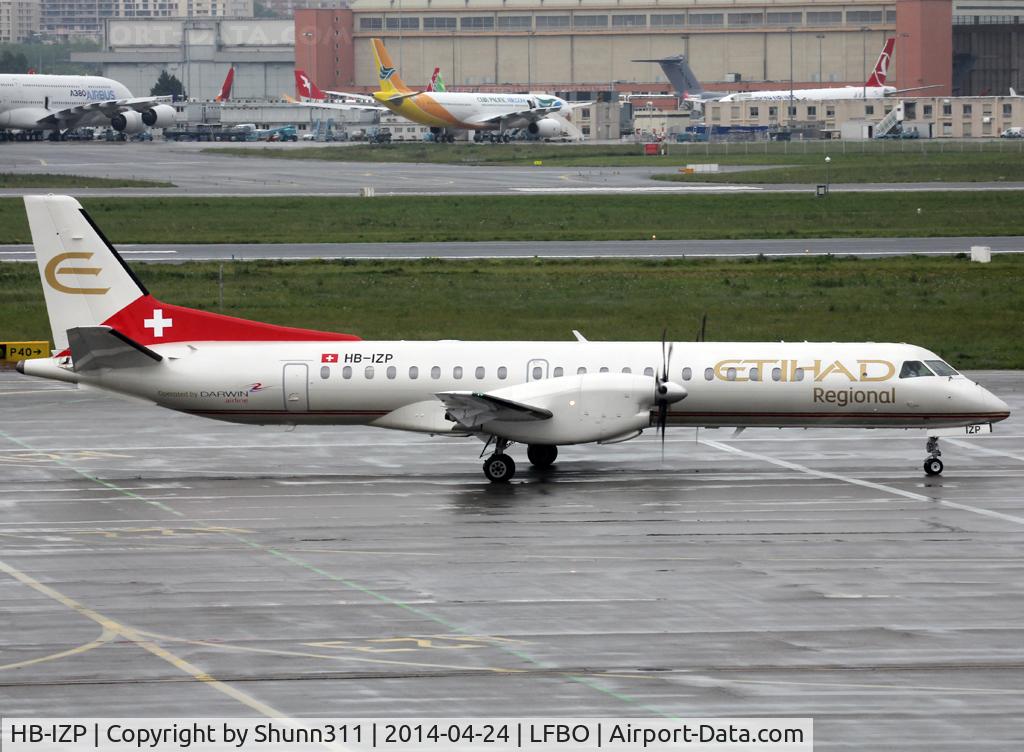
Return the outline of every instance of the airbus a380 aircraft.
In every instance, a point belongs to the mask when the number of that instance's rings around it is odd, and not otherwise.
[[[63,131],[85,126],[107,126],[124,133],[133,134],[150,127],[164,128],[174,124],[175,111],[168,96],[134,97],[124,85],[111,79],[97,76],[5,74],[0,76],[0,129]]]
[[[491,481],[508,481],[516,468],[506,451],[511,442],[527,444],[529,461],[541,467],[554,463],[560,445],[621,442],[664,426],[925,428],[929,437],[925,472],[931,476],[943,471],[936,438],[947,428],[968,426],[967,433],[981,432],[1009,416],[1008,405],[927,350],[908,344],[739,342],[709,343],[538,341],[459,342],[364,341],[352,335],[291,328],[243,320],[161,302],[151,296],[75,199],[64,196],[33,196],[25,202],[56,349],[52,358],[23,361],[16,366],[21,373],[109,390],[189,414],[240,423],[365,425],[451,436],[475,436],[484,441],[484,472]]]

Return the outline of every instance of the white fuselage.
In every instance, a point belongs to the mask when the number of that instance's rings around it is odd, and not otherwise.
[[[460,92],[424,92],[392,102],[385,97],[378,97],[379,101],[396,113],[412,121],[438,128],[483,129],[501,129],[526,125],[531,118],[522,114],[536,110],[541,113],[550,108],[564,117],[571,116],[571,107],[562,99],[547,95],[535,94],[470,93]]]
[[[724,102],[755,101],[786,101],[791,98],[796,101],[816,101],[862,99],[877,99],[891,95],[897,90],[893,87],[887,86],[843,86],[845,87],[792,89],[755,91],[736,92],[725,96],[717,101]]]
[[[108,78],[96,76],[0,74],[0,128],[29,130],[38,129],[53,129],[60,126],[37,122],[53,113],[64,109],[86,105],[90,103],[132,98],[132,94],[123,84]],[[109,116],[98,110],[76,122],[76,126],[99,125],[110,124]]]
[[[561,398],[571,399],[581,368],[589,374],[629,371],[635,375],[653,375],[661,369],[661,342],[469,342],[341,341],[337,342],[202,343],[155,345],[151,348],[166,358],[159,368],[104,369],[80,374],[63,372],[51,361],[26,361],[25,373],[86,383],[150,400],[166,408],[228,421],[261,424],[360,424],[433,433],[458,433],[436,393],[460,390],[483,393],[545,379],[553,396],[546,407],[562,411]],[[686,389],[686,398],[670,406],[668,424],[684,426],[782,426],[919,427],[959,426],[999,420],[1007,416],[1006,404],[962,375],[899,378],[904,361],[936,361],[938,356],[913,345],[862,343],[675,343],[668,378]],[[611,421],[618,406],[609,403],[598,408]]]

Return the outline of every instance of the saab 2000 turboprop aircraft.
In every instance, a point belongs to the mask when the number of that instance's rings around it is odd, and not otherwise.
[[[518,94],[451,92],[446,90],[418,91],[410,88],[403,82],[382,41],[376,38],[371,40],[378,73],[380,91],[374,92],[373,97],[390,110],[414,122],[431,127],[431,132],[438,136],[452,130],[494,130],[503,131],[514,128],[524,128],[532,135],[542,138],[554,138],[563,135],[564,125],[561,119],[570,119],[573,108],[590,103],[571,103],[559,97],[545,94]],[[447,133],[449,142],[455,137]]]
[[[19,362],[17,369],[24,374],[97,387],[194,415],[241,423],[366,425],[449,436],[475,436],[484,441],[484,472],[491,481],[509,481],[516,469],[506,450],[512,442],[527,444],[529,461],[541,467],[554,463],[559,445],[623,442],[652,427],[796,427],[925,428],[929,437],[925,473],[941,473],[937,439],[944,428],[970,426],[965,433],[982,432],[1009,415],[1008,405],[925,349],[908,344],[740,342],[645,342],[533,341],[366,341],[352,335],[275,326],[163,303],[151,296],[75,199],[64,196],[32,196],[24,199],[56,348],[53,357]]]
[[[175,113],[169,96],[133,97],[130,91],[118,81],[98,76],[18,74],[0,75],[0,129],[63,131],[85,126],[110,127],[117,131],[133,135],[149,127],[164,128],[173,125]]]

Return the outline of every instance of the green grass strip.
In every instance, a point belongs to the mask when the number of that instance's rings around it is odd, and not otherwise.
[[[737,261],[701,259],[654,261],[605,260],[569,261],[540,260],[357,262],[229,262],[224,264],[224,313],[281,324],[353,333],[368,339],[570,339],[574,327],[593,340],[657,340],[666,325],[673,338],[694,339],[701,315],[707,312],[709,340],[908,341],[932,349],[960,368],[1024,368],[1024,294],[1024,255],[997,255],[989,265],[952,257],[911,257],[864,259],[819,257]],[[49,331],[37,269],[29,264],[0,264],[0,340],[47,339]],[[218,263],[133,264],[151,291],[163,301],[218,311]]]
[[[0,173],[0,188],[128,188],[132,187],[147,188],[162,188],[176,187],[173,183],[162,181],[93,177],[74,175],[31,173]]]
[[[587,240],[700,239],[1024,235],[1024,191],[839,193],[822,200],[812,194],[642,195],[445,196],[356,198],[319,197],[159,198],[82,198],[82,202],[113,243],[262,243]],[[21,200],[0,198],[0,235],[8,244],[31,241]]]

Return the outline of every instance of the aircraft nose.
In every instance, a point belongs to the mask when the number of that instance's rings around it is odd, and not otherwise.
[[[1010,409],[1007,403],[1003,400],[982,387],[982,391],[985,398],[986,406],[986,412],[993,413],[992,422],[1008,419],[1010,415]]]

